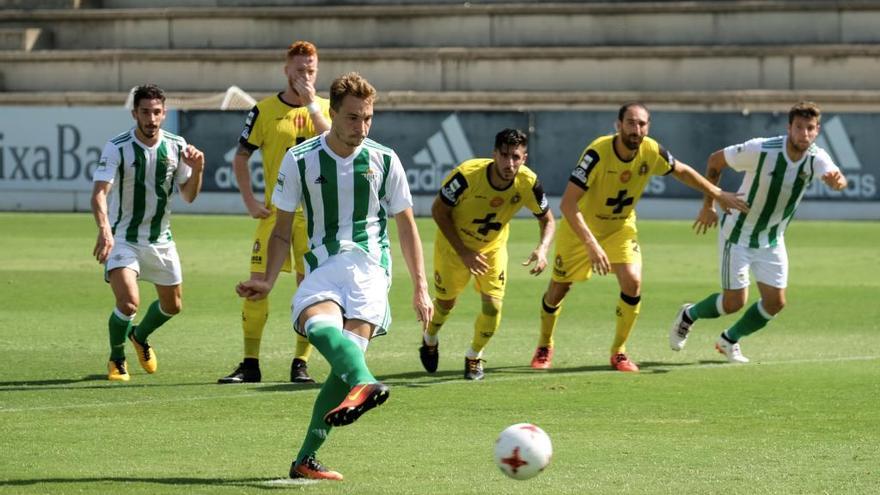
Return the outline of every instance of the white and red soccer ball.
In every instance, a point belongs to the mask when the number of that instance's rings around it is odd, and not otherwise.
[[[512,478],[519,480],[529,479],[537,475],[549,465],[552,457],[552,445],[549,437],[541,428],[529,423],[518,423],[503,430],[496,441],[494,452],[495,463],[503,473]]]

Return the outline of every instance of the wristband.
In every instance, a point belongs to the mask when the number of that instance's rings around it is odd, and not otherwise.
[[[307,105],[306,106],[307,109],[310,114],[314,113],[318,113],[321,111],[321,107],[319,103],[317,101],[313,101]]]

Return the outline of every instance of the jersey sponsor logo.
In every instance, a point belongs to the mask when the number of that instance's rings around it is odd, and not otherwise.
[[[252,252],[255,253],[259,252],[261,248],[261,244],[259,240],[256,240],[253,245]]]
[[[413,156],[413,167],[406,167],[406,176],[412,193],[433,193],[437,190],[445,176],[458,164],[474,156],[473,152],[462,126],[456,114],[452,114],[441,122],[441,129],[428,138],[425,146]]]
[[[619,191],[617,197],[610,197],[606,199],[605,205],[614,207],[612,213],[618,214],[622,212],[625,207],[632,205],[634,201],[634,197],[627,197],[626,195],[628,191],[625,189]]]
[[[474,219],[471,223],[482,226],[476,231],[481,235],[486,236],[493,230],[499,231],[502,227],[502,223],[492,221],[496,218],[496,213],[488,213],[485,218],[479,219]]]

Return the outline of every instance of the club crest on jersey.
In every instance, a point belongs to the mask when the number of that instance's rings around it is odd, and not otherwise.
[[[638,175],[642,176],[647,174],[648,172],[648,166],[646,162],[642,162],[640,166],[638,171]]]
[[[371,166],[362,175],[366,180],[372,184],[377,183],[379,179],[379,175]]]
[[[632,173],[628,170],[624,171],[620,174],[620,182],[625,183],[629,182],[630,178],[631,180]]]
[[[503,198],[497,196],[493,198],[492,198],[489,204],[490,204],[491,207],[496,208],[502,205],[504,202]]]
[[[511,199],[511,204],[516,204],[520,202],[521,200],[522,199],[520,194],[519,193],[515,193]]]

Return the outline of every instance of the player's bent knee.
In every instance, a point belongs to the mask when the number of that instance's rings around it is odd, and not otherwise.
[[[500,315],[502,306],[502,301],[494,299],[485,300],[485,298],[482,302],[482,307],[481,309],[482,313],[488,316],[493,317]]]
[[[722,307],[725,314],[730,314],[735,313],[742,309],[744,305],[744,302],[739,300],[722,300]]]
[[[451,311],[454,307],[456,303],[457,299],[453,298],[454,299],[442,299],[436,298],[435,301],[439,307],[447,312]]]

